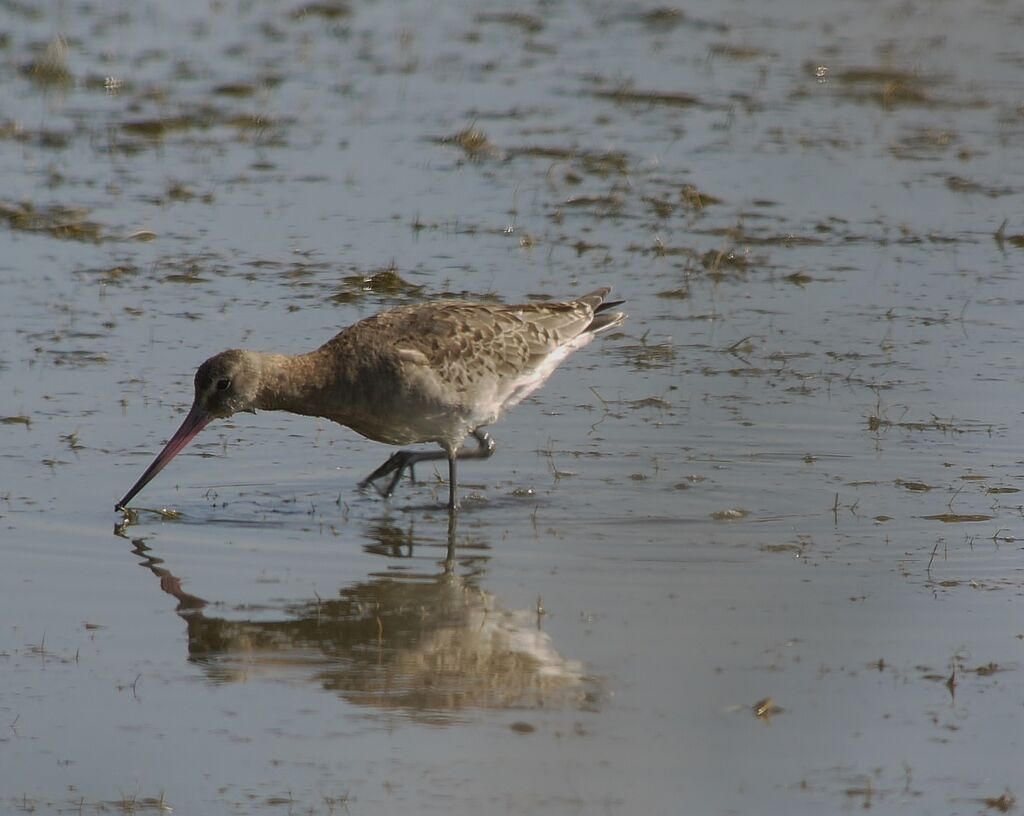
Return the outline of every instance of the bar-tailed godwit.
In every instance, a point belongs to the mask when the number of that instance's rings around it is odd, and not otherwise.
[[[372,440],[395,445],[434,442],[442,451],[399,450],[359,484],[364,487],[390,476],[382,495],[390,497],[404,472],[420,462],[447,459],[449,472],[449,510],[458,509],[456,460],[488,457],[494,452],[494,441],[483,429],[540,386],[569,354],[589,342],[595,335],[622,324],[627,315],[611,309],[624,301],[606,301],[612,287],[604,287],[571,301],[508,305],[474,302],[444,301],[394,308],[357,322],[309,354],[289,355],[230,349],[206,360],[195,373],[195,400],[183,423],[115,509],[121,510],[213,419],[256,410],[281,410],[333,420]],[[459,449],[469,435],[478,443],[475,448]]]

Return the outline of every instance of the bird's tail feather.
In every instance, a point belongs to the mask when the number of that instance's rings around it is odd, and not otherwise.
[[[626,313],[617,311],[613,312],[608,310],[623,304],[625,300],[607,301],[603,299],[611,292],[611,287],[603,287],[578,299],[591,306],[595,315],[584,331],[586,333],[596,334],[621,325],[627,317]]]

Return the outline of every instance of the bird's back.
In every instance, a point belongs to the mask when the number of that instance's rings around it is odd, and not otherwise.
[[[395,308],[367,318],[344,330],[320,349],[353,368],[354,382],[368,411],[368,420],[394,423],[396,413],[404,417],[403,424],[418,427],[417,434],[425,433],[425,428],[439,428],[441,436],[463,438],[470,430],[494,422],[500,414],[540,386],[567,355],[588,342],[595,334],[621,324],[626,315],[608,309],[617,304],[604,302],[611,288],[604,288],[572,301],[510,305],[457,301],[442,301]],[[433,435],[411,440],[408,431],[402,441],[442,441]],[[344,422],[364,433],[366,429]]]

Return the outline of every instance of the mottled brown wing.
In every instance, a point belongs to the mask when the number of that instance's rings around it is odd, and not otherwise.
[[[328,345],[346,345],[359,350],[363,356],[374,350],[383,355],[396,355],[400,360],[427,366],[442,380],[461,391],[471,389],[480,382],[513,381],[540,367],[549,356],[587,330],[609,289],[605,288],[586,295],[575,301],[509,305],[455,301],[441,301],[391,309],[363,320],[340,333]]]
[[[396,345],[413,348],[424,354],[431,365],[445,377],[465,384],[484,379],[521,377],[540,365],[555,351],[585,331],[593,319],[593,311],[589,304],[581,302],[560,303],[523,304],[498,307],[480,304],[448,304],[436,309],[429,308],[412,315],[407,327],[413,329]]]

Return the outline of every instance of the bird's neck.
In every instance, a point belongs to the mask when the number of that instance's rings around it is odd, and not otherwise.
[[[265,410],[281,410],[308,416],[325,416],[324,409],[337,399],[337,395],[344,392],[344,370],[336,365],[332,365],[317,352],[307,354],[293,355],[258,353],[260,376],[255,408]]]

